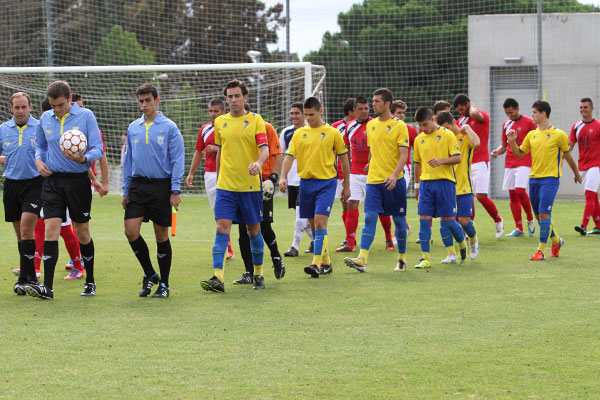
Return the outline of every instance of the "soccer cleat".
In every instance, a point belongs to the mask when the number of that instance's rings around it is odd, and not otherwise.
[[[531,257],[530,258],[531,261],[541,261],[545,260],[545,257],[542,251],[538,249],[535,254]]]
[[[406,263],[402,260],[398,260],[398,262],[395,268],[394,267],[394,271],[399,271],[403,272],[406,271]]]
[[[346,246],[348,242],[346,238],[345,238],[341,244],[340,243],[340,247],[342,247]]]
[[[69,271],[73,269],[73,263],[72,259],[69,259],[69,261],[65,266],[65,270]]]
[[[284,277],[286,272],[285,265],[281,257],[277,257],[273,257],[272,259],[274,271],[274,276],[275,274],[276,279],[280,279]]]
[[[536,225],[534,220],[532,220],[527,222],[527,225],[529,236],[532,237],[534,236],[536,229]]]
[[[226,259],[229,260],[231,260],[235,258],[234,253],[232,249],[229,249],[227,253]]]
[[[154,294],[150,297],[155,298],[168,298],[170,293],[170,291],[168,287],[161,283],[158,287]]]
[[[467,251],[466,247],[462,249],[459,249],[460,258],[460,262],[459,264],[461,265],[466,261],[467,257]]]
[[[504,233],[504,222],[502,218],[503,217],[500,217],[501,221],[495,223],[496,237],[497,239],[501,238]]]
[[[478,245],[478,238],[475,239],[477,240],[473,243],[469,242],[469,255],[472,261],[477,259],[479,250]]]
[[[320,275],[324,275],[331,274],[332,272],[332,265],[330,264],[321,264],[320,268],[319,269]]]
[[[53,290],[48,288],[44,284],[34,283],[29,283],[25,286],[25,290],[30,296],[42,299],[53,299]]]
[[[344,244],[339,248],[336,249],[336,252],[355,252],[355,246],[349,246],[348,244]]]
[[[253,280],[253,285],[252,289],[255,290],[261,290],[265,289],[264,278],[262,275],[254,275]]]
[[[319,266],[318,268],[316,265],[312,264],[312,265],[304,267],[304,272],[309,275],[313,278],[319,278],[320,274]]]
[[[556,258],[560,257],[559,256],[559,253],[561,248],[564,244],[564,242],[563,238],[559,238],[559,243],[557,244],[552,244],[551,249],[551,257]]]
[[[297,257],[298,255],[298,249],[297,249],[294,247],[290,247],[290,249],[284,253],[284,256],[287,257]]]
[[[577,225],[579,226],[574,226],[574,230],[578,232],[581,236],[585,236],[587,233],[585,227],[582,225]]]
[[[353,258],[348,257],[344,258],[344,263],[351,268],[353,268],[360,272],[366,272],[367,268],[366,264],[364,260],[360,258]]]
[[[64,278],[64,280],[68,280],[79,279],[83,277],[85,273],[85,270],[77,270],[76,268],[72,268],[68,275]]]
[[[587,234],[600,234],[600,228],[595,227],[595,228],[590,231],[587,232]]]
[[[13,289],[16,294],[20,296],[23,296],[27,294],[25,289],[26,285],[25,283],[19,283],[19,281],[17,281],[14,285]]]
[[[96,294],[96,286],[95,282],[86,282],[84,286],[84,288],[81,294],[81,296],[88,297],[95,296]]]
[[[311,241],[311,242],[308,249],[304,251],[306,252],[304,253],[314,253],[314,241]]]
[[[524,232],[517,228],[510,233],[504,236],[509,237],[520,237],[524,236]]]
[[[441,261],[442,264],[455,264],[458,262],[458,258],[457,255],[453,254],[448,254],[446,258]]]
[[[152,287],[160,282],[160,278],[159,278],[158,274],[155,273],[152,277],[149,278],[144,275],[144,277],[142,287],[139,293],[139,297],[146,297],[151,294]]]
[[[394,245],[392,240],[388,239],[387,241],[386,239],[386,251],[394,251],[395,249]]]
[[[250,272],[246,271],[245,271],[240,278],[234,281],[233,284],[252,284],[253,282],[252,274]]]
[[[431,267],[431,262],[430,264],[429,260],[424,259],[420,259],[418,264],[414,266],[417,269],[427,269]]]
[[[201,286],[204,290],[209,291],[211,291],[219,293],[224,293],[225,291],[224,284],[215,276],[214,276],[210,278],[211,279],[201,281]]]

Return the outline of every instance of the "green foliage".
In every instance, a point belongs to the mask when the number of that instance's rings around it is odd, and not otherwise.
[[[100,47],[93,54],[93,65],[150,65],[155,64],[155,56],[153,52],[147,49],[142,48],[136,38],[136,34],[132,32],[128,32],[118,25],[114,25],[106,36],[102,38]]]

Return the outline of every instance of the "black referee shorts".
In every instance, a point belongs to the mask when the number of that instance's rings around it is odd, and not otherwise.
[[[5,214],[5,222],[13,222],[21,220],[22,213],[27,212],[35,214],[39,217],[40,211],[42,207],[41,196],[42,188],[44,181],[43,177],[39,176],[31,179],[19,180],[5,179],[4,186],[3,199]]]
[[[288,197],[288,208],[293,209],[295,209],[298,204],[298,202],[299,186],[289,186],[287,187]]]
[[[130,183],[128,195],[125,207],[125,212],[124,219],[131,219],[143,217],[145,222],[152,221],[159,226],[170,227],[172,222],[170,201],[171,191],[171,178],[159,179],[154,179],[138,177],[134,177]]]
[[[61,173],[56,172],[45,179],[41,195],[44,212],[44,219],[55,218],[61,218],[64,222],[66,219],[66,209],[68,208],[71,219],[75,222],[80,223],[84,223],[89,221],[91,217],[90,213],[91,209],[92,196],[90,180],[86,172],[82,173]]]

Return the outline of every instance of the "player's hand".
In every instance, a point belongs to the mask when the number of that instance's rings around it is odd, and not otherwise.
[[[368,173],[369,169],[369,163],[367,163],[363,169],[364,172]]]
[[[508,141],[512,142],[516,141],[516,140],[518,136],[517,132],[513,129],[512,129],[507,132],[507,137]]]
[[[495,149],[491,151],[491,155],[495,158],[499,157],[497,156],[499,155],[497,150]]]
[[[250,175],[254,176],[259,174],[261,170],[261,166],[258,162],[254,162],[250,164],[248,168],[248,171]]]
[[[74,154],[71,154],[67,152],[66,152],[62,154],[67,158],[75,162],[82,164],[88,161],[86,159],[82,152],[78,152]]]
[[[279,181],[279,188],[280,192],[285,193],[287,192],[287,179],[282,177],[281,177]]]
[[[205,152],[208,153],[216,153],[218,149],[218,146],[214,145],[209,145],[205,148]]]
[[[185,183],[186,182],[187,187],[190,188],[194,187],[193,182],[193,176],[194,175],[190,174],[186,177]]]
[[[0,165],[4,165],[5,163],[5,156],[0,156]]]
[[[263,201],[268,201],[272,199],[274,194],[275,188],[275,187],[273,183],[270,179],[268,179],[263,182]]]
[[[122,199],[122,206],[124,210],[127,202],[128,196],[124,195]]]
[[[96,179],[95,178],[92,182],[92,184],[95,190],[99,193],[100,197],[102,197],[102,188],[103,190],[101,183]]]
[[[343,202],[347,202],[351,194],[349,185],[344,185],[342,191],[341,195],[341,199]]]
[[[181,202],[181,198],[180,195],[171,194],[170,198],[170,202],[171,206],[175,208],[175,210],[178,210],[178,206]]]
[[[441,161],[440,160],[436,158],[433,158],[429,160],[428,163],[430,166],[435,168],[436,167],[443,165]]]
[[[395,175],[388,176],[390,177],[385,178],[384,183],[388,191],[389,191],[393,190],[396,186],[397,182],[397,177],[393,176]]]
[[[106,183],[102,183],[101,185],[101,189],[99,190],[100,196],[101,198],[109,193],[109,187],[108,182]]]
[[[47,177],[53,174],[52,173],[49,169],[47,165],[40,159],[37,159],[35,162],[36,167],[41,176],[46,177]]]
[[[418,201],[419,199],[419,188],[415,188],[414,190],[415,200]]]
[[[577,173],[574,178],[575,183],[582,183],[582,176],[578,173]]]

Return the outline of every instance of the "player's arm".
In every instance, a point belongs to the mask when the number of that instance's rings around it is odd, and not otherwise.
[[[128,191],[132,177],[132,156],[131,135],[128,131],[126,142],[126,150],[123,165],[123,181],[122,188],[123,192],[122,205],[124,209],[127,201],[128,195]]]
[[[461,155],[459,154],[454,154],[447,158],[437,159],[438,158],[433,158],[428,161],[428,164],[432,167],[437,167],[443,165],[455,165],[460,163],[461,159]]]
[[[265,163],[269,156],[269,150],[267,145],[265,144],[259,148],[259,155],[257,161],[251,163],[248,169],[249,174],[253,176],[258,175],[260,172],[264,163]]]
[[[400,157],[393,173],[388,177],[384,181],[385,185],[388,190],[392,190],[395,188],[398,178],[400,174],[403,170],[408,158],[408,148],[403,146],[399,146],[398,149]]]
[[[495,158],[505,153],[507,149],[507,145],[506,142],[502,142],[496,149],[492,150],[491,155]]]
[[[41,176],[46,177],[50,176],[52,173],[46,164],[48,149],[48,147],[44,131],[40,122],[37,127],[36,133],[35,152],[35,157],[36,159],[35,164],[37,169]]]
[[[195,150],[191,163],[190,169],[187,176],[185,181],[186,181],[187,186],[190,188],[194,187],[193,183],[193,179],[195,171],[197,170],[201,163],[203,156],[203,152],[201,151]],[[218,146],[214,146],[216,147],[218,152]]]
[[[518,135],[516,131],[512,129],[507,132],[507,138],[511,147],[512,153],[518,158],[519,158],[523,157],[526,153],[522,151],[518,145],[517,146],[516,142]]]
[[[109,193],[109,172],[107,159],[105,154],[100,159],[99,161],[102,178],[101,183],[101,190],[98,190],[101,198],[103,196]]]
[[[564,159],[565,159],[572,170],[574,174],[574,180],[577,184],[582,182],[582,178],[580,174],[576,163],[570,152],[571,151],[567,152],[564,152]]]
[[[178,127],[174,123],[169,132],[169,154],[172,165],[171,188],[170,205],[177,210],[181,200],[180,194],[181,184],[183,180],[183,176],[185,171],[185,150],[183,137]]]
[[[5,163],[5,156],[0,156],[0,165],[4,165]]]
[[[95,175],[94,174],[91,168],[87,170],[88,178],[90,179],[91,183],[96,191],[102,196],[101,192],[102,188],[102,186]]]
[[[285,193],[287,190],[287,175],[289,172],[293,164],[294,159],[293,155],[285,154],[282,165],[282,168],[279,181],[279,188],[280,192]]]
[[[471,101],[469,109],[469,116],[479,122],[483,122],[484,121],[484,117],[483,115]]]
[[[575,146],[577,142],[569,141],[569,152],[573,152],[572,151]]]
[[[419,193],[420,185],[421,180],[420,179],[422,171],[421,163],[416,161],[414,163],[414,192],[415,198],[418,202],[419,197]]]
[[[342,186],[343,184],[342,197],[342,201],[347,201],[350,196],[350,178],[349,180],[350,172],[350,168],[348,158],[348,152],[339,156],[340,163],[341,163],[343,178]]]
[[[461,128],[462,132],[468,136],[469,140],[473,146],[474,149],[477,149],[480,145],[480,141],[479,137],[473,130],[470,126],[466,125]]]

